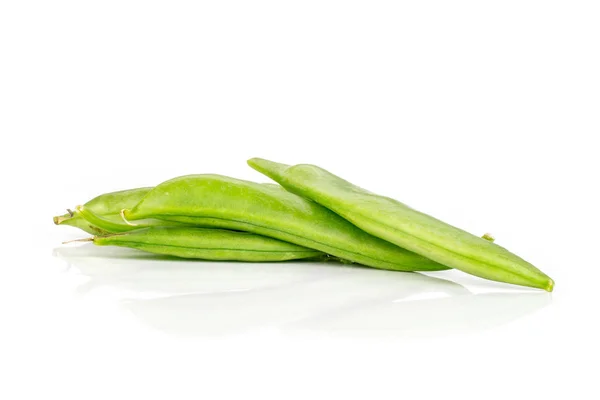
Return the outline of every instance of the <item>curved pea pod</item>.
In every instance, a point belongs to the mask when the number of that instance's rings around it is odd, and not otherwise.
[[[180,222],[202,226],[245,231],[282,240],[302,246],[318,250],[342,259],[381,269],[408,271],[427,271],[447,269],[447,267],[368,234],[324,207],[287,191],[277,184],[259,184],[218,175],[189,175],[167,181],[155,187],[134,208],[122,210],[122,216],[128,221],[152,218]]]
[[[486,279],[544,289],[552,292],[554,284],[553,280],[531,264],[490,240],[478,237],[411,208],[400,202],[390,198],[374,194],[354,185],[319,167],[312,165],[299,165],[291,166],[253,157],[248,163],[251,167],[273,179],[290,191],[312,200],[328,208],[368,233],[424,256],[443,264]]]
[[[223,261],[271,262],[321,257],[326,257],[322,252],[274,239],[244,232],[237,232],[224,230],[189,227],[153,227],[151,228],[139,229],[124,233],[99,236],[79,241],[91,241],[98,246],[119,246],[137,249],[152,253],[186,258]]]
[[[107,193],[97,196],[84,204],[85,209],[109,222],[116,223],[123,223],[119,212],[124,208],[132,207],[137,204],[153,187],[144,187]],[[53,220],[56,225],[66,225],[78,228],[88,233],[96,235],[98,234],[115,233],[121,231],[114,231],[105,227],[101,227],[84,218],[76,209],[74,213],[70,209],[67,214],[53,217]],[[163,221],[148,221],[147,225],[161,226],[166,225],[182,225],[174,223],[166,223]]]

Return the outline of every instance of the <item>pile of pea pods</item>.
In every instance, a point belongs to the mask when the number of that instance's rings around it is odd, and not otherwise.
[[[303,259],[312,260],[334,260],[387,270],[406,271],[439,271],[453,268],[482,278],[552,291],[555,282],[533,265],[495,243],[490,235],[479,237],[420,212],[396,200],[369,192],[317,166],[305,164],[291,166],[254,157],[247,162],[254,169],[274,180],[277,184],[263,184],[212,174],[182,176],[164,182],[155,187],[139,188],[103,194],[61,216],[54,217],[55,224],[77,227],[95,236],[80,241],[89,241],[101,246],[107,245],[128,247],[159,254],[187,258],[218,261],[275,262]]]

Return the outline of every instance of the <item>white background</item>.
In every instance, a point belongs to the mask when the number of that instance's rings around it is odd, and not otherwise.
[[[600,16],[596,1],[216,1],[212,2],[152,1],[4,1],[0,5],[0,131],[2,135],[2,217],[0,398],[118,399],[193,398],[217,399],[404,398],[504,399],[509,398],[598,398],[598,233],[598,146],[600,98]],[[131,253],[90,246],[61,246],[60,241],[87,236],[71,228],[53,226],[50,218],[103,192],[156,184],[171,177],[192,173],[218,173],[259,181],[267,180],[244,164],[252,156],[288,163],[316,163],[374,192],[388,195],[476,234],[492,232],[500,243],[532,262],[557,281],[553,295],[484,281],[455,271],[434,274],[448,282],[421,276],[342,266],[294,263],[285,265],[172,262],[132,258]]]

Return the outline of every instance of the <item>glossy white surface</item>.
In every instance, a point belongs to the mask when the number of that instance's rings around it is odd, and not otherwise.
[[[348,335],[380,336],[417,335],[436,336],[457,332],[474,332],[518,319],[550,304],[551,295],[539,291],[515,292],[475,292],[451,281],[418,274],[402,274],[334,263],[297,262],[282,264],[207,263],[154,259],[144,253],[98,249],[89,244],[77,248],[57,248],[55,254],[69,267],[69,272],[86,280],[74,290],[82,298],[104,292],[116,293],[117,304],[145,325],[169,334],[187,336],[237,335],[268,327],[292,334],[307,332]]]
[[[598,2],[503,1],[341,2],[323,0],[303,2],[260,1],[246,2],[18,1],[0,3],[0,95],[2,243],[0,274],[0,399],[9,399],[435,399],[597,399],[598,328],[600,267],[598,259],[598,147],[600,88]],[[491,231],[499,243],[541,268],[557,282],[552,294],[485,281],[454,271],[424,275],[395,273],[330,263],[244,264],[158,260],[129,250],[59,243],[87,236],[70,228],[53,226],[50,218],[103,192],[155,184],[175,176],[193,173],[218,173],[258,181],[268,181],[244,164],[251,156],[289,163],[315,163],[371,191],[392,197],[478,235]]]
[[[19,241],[1,275],[4,310],[3,354],[10,379],[2,390],[32,399],[45,392],[60,393],[67,398],[90,398],[139,396],[143,398],[210,396],[232,398],[258,393],[273,399],[286,392],[288,398],[305,398],[318,389],[320,395],[354,397],[372,396],[393,397],[403,392],[425,397],[461,392],[465,398],[498,398],[515,394],[535,398],[544,385],[551,385],[550,399],[574,394],[592,399],[594,371],[588,363],[598,355],[597,297],[595,287],[599,272],[585,263],[586,252],[573,257],[568,245],[539,257],[558,284],[553,294],[487,282],[453,271],[423,274],[397,273],[334,263],[297,262],[277,264],[210,263],[159,259],[129,249],[96,247],[90,244],[59,246],[61,239],[86,236],[61,227],[45,226],[34,240]]]

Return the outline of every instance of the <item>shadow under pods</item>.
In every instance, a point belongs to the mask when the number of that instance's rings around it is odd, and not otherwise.
[[[508,292],[474,293],[454,282],[421,274],[386,271],[331,262],[321,263],[302,261],[279,263],[204,262],[152,256],[134,250],[118,248],[97,248],[89,244],[76,247],[62,247],[55,249],[55,254],[89,280],[77,289],[77,294],[86,296],[103,287],[117,289],[120,305],[147,326],[176,336],[210,336],[233,335],[272,327],[287,334],[320,333],[349,336],[437,336],[482,330],[505,324],[525,316],[549,304],[552,300],[548,293],[529,290]]]

